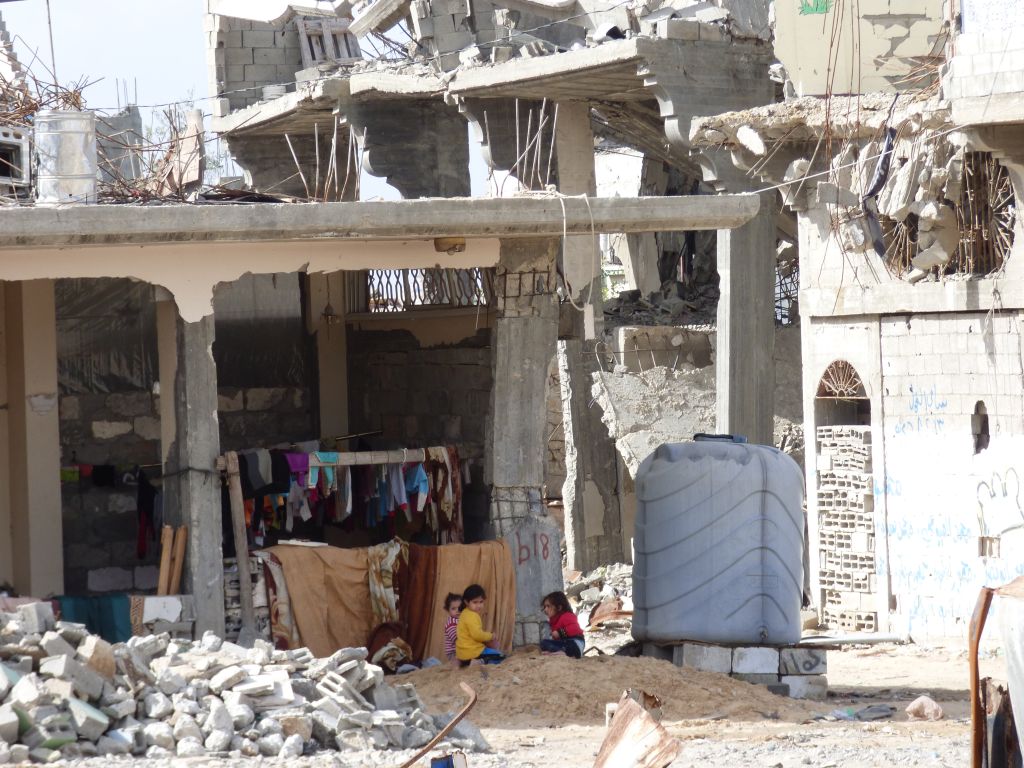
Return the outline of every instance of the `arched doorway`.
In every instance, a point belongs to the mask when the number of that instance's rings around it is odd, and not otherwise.
[[[871,459],[871,404],[861,377],[854,367],[846,360],[835,360],[826,369],[819,382],[815,399],[815,415],[817,448],[816,489],[818,528],[818,556],[821,592],[819,596],[823,622],[832,628],[855,632],[878,630],[875,542],[874,489]]]

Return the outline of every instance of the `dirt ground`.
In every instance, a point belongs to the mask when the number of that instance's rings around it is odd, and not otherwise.
[[[828,651],[829,698],[823,702],[799,701],[773,696],[764,689],[717,675],[684,670],[654,659],[590,658],[580,661],[521,652],[499,667],[476,667],[454,673],[446,669],[425,670],[409,676],[430,710],[453,710],[463,699],[457,682],[464,679],[478,691],[480,700],[470,718],[481,729],[495,751],[490,755],[469,755],[469,764],[475,768],[533,767],[590,768],[604,736],[604,705],[632,684],[663,697],[665,726],[684,746],[673,767],[705,766],[712,760],[723,766],[740,765],[786,768],[805,765],[840,768],[883,766],[966,766],[969,762],[968,676],[966,649],[956,645],[932,646],[886,644]],[[840,710],[853,712],[872,704],[891,704],[897,709],[893,718],[869,722],[813,719]],[[910,721],[904,711],[908,703],[925,693],[941,704],[946,716],[938,722]],[[996,649],[982,653],[982,674],[1006,680],[1004,657]]]

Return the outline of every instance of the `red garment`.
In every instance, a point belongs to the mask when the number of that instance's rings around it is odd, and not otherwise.
[[[559,631],[564,630],[564,638],[583,638],[584,634],[578,622],[576,615],[570,611],[564,611],[548,619],[550,627],[552,632],[552,636],[557,639],[564,639]]]

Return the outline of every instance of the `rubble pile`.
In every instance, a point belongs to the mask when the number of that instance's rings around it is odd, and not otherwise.
[[[620,292],[617,298],[605,300],[603,309],[606,327],[665,325],[693,325],[713,327],[716,317],[719,288],[714,284],[688,285],[675,281],[667,281],[661,290],[652,292],[645,298],[639,290],[629,290]]]
[[[322,749],[340,750],[415,749],[426,745],[451,716],[429,717],[412,684],[386,684],[382,668],[367,662],[366,648],[343,648],[328,658],[315,659],[307,648],[281,652],[260,639],[250,650],[226,641],[209,632],[199,641],[172,640],[167,634],[132,637],[127,643],[111,645],[79,624],[55,620],[50,603],[21,605],[17,613],[0,613],[0,763],[47,762],[82,757],[128,755],[152,757],[255,756],[295,758]],[[487,749],[471,728],[461,724],[446,739],[452,747]]]
[[[632,598],[632,565],[617,563],[599,567],[591,572],[571,580],[565,590],[585,631],[588,647],[596,647],[603,653],[613,653],[632,640],[631,632],[633,603]]]

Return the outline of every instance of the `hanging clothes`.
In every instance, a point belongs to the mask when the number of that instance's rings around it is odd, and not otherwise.
[[[389,492],[390,496],[389,501],[392,507],[391,511],[396,514],[400,511],[403,512],[408,522],[411,522],[412,518],[409,508],[408,498],[406,492],[406,485],[403,473],[403,465],[398,463],[387,464],[387,469]]]
[[[334,466],[327,466],[322,467],[325,480],[325,486],[324,491],[327,495],[337,489],[336,475]],[[324,464],[337,464],[339,457],[338,452],[321,451],[317,451],[310,454],[310,457]],[[317,486],[321,467],[310,462],[308,483],[310,488]]]

